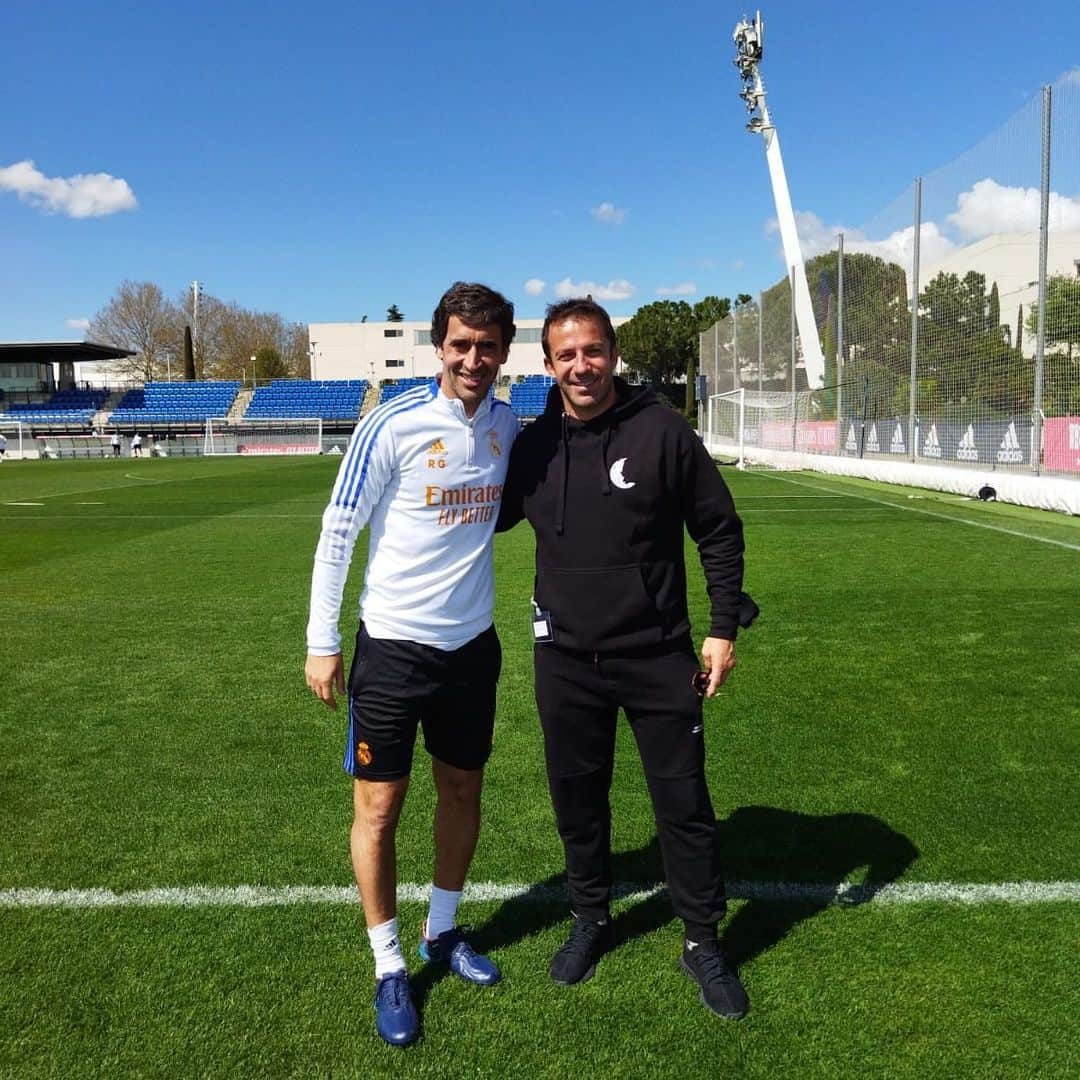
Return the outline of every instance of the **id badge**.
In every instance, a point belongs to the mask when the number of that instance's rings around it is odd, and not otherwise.
[[[533,609],[532,620],[533,639],[535,643],[549,643],[553,641],[553,634],[550,613],[540,609],[534,600],[530,603]]]

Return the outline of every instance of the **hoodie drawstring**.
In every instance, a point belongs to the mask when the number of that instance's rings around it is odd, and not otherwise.
[[[611,440],[613,424],[605,428],[601,441],[601,445],[600,449],[603,481],[602,493],[606,496],[610,495],[612,490],[607,458],[609,445]]]
[[[561,418],[562,462],[561,475],[558,476],[558,489],[556,493],[556,508],[555,527],[556,535],[562,535],[564,531],[565,513],[568,483],[569,463],[568,428],[567,419],[565,412]]]

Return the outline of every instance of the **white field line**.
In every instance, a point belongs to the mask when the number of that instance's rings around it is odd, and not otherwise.
[[[1080,545],[1036,535],[987,523],[972,520],[870,496],[858,491],[845,492],[852,497],[876,504],[923,515],[959,524],[981,528],[1033,541],[1052,545],[1075,551],[1080,551]],[[827,488],[805,481],[795,479],[775,473],[762,473],[773,479],[835,495],[835,489]]]
[[[769,494],[765,495],[740,495],[739,500],[740,504],[748,500],[771,499],[834,499],[845,498],[849,496],[838,494]]]
[[[814,514],[831,513],[866,513],[868,508],[853,506],[848,507],[814,507],[784,508],[762,507],[748,507],[741,509],[739,513],[810,513]],[[878,508],[869,508],[876,512]]]
[[[968,906],[992,904],[1025,905],[1080,902],[1080,881],[1030,881],[995,883],[918,882],[875,885],[828,883],[728,881],[727,892],[731,899],[847,905],[869,904],[890,906],[929,903]],[[20,888],[0,890],[0,908],[73,909],[166,907],[187,908],[216,907],[272,907],[321,904],[346,905],[358,903],[356,889],[351,886],[188,886],[155,888],[118,893],[104,888],[74,889]],[[479,882],[466,885],[464,899],[473,902],[514,901],[529,903],[566,902],[565,887],[516,883]],[[621,883],[613,890],[616,898],[630,902],[644,900],[664,890],[663,884]],[[426,902],[431,891],[428,885],[398,883],[398,899],[403,902]]]
[[[105,520],[134,520],[143,521],[166,520],[230,520],[244,519],[251,520],[284,519],[321,520],[321,513],[298,514],[242,514],[236,513],[223,515],[210,513],[143,514],[121,514],[107,513],[79,514],[52,513],[47,515],[13,514],[7,520],[47,520],[51,521],[71,519],[89,522]],[[7,504],[11,505],[30,505],[28,504]]]
[[[215,478],[228,476],[230,474],[212,473],[204,474],[197,476],[190,476],[171,478],[155,478],[145,477],[124,473],[123,477],[137,482],[127,484],[115,483],[66,491],[43,494],[36,496],[42,499],[61,498],[76,495],[83,495],[96,492],[106,492],[125,489],[129,487],[138,487],[140,482],[148,482],[156,484],[173,483],[189,481],[200,481],[208,476]]]

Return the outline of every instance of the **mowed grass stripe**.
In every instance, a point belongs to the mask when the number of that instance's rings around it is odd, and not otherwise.
[[[1002,526],[959,516],[930,510],[868,495],[860,491],[846,490],[845,495],[881,506],[914,513],[933,518],[984,529],[1028,540],[1060,547],[1074,551],[1080,551],[1080,545],[1048,537],[1041,536]],[[823,493],[836,494],[835,489],[776,473],[764,473],[773,479],[813,489]]]
[[[933,903],[954,905],[1080,903],[1080,881],[980,883],[924,882],[876,885],[870,884],[732,881],[727,884],[727,895],[734,900],[853,905],[861,904],[898,905]],[[232,887],[204,886],[165,887],[119,892],[104,888],[54,890],[38,888],[0,890],[0,907],[13,908],[232,907],[269,907],[305,904],[357,904],[356,890],[350,886],[293,886],[273,887],[244,885]],[[467,902],[515,901],[529,903],[564,903],[568,897],[565,887],[517,883],[478,882],[466,884],[463,899]],[[638,902],[667,891],[662,883],[615,883],[612,893],[616,899]],[[423,903],[430,897],[430,885],[398,883],[398,900],[403,903]]]

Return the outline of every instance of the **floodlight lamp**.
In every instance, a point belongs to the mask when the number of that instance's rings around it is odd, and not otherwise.
[[[762,60],[763,50],[763,27],[760,12],[757,12],[755,18],[752,22],[745,17],[736,27],[733,33],[733,39],[737,48],[737,54],[736,64],[742,72],[745,68],[749,68]]]

